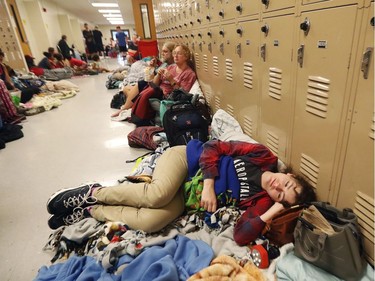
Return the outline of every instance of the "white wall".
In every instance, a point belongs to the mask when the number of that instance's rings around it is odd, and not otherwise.
[[[68,35],[68,44],[70,45],[74,44],[78,51],[84,52],[84,40],[82,34],[83,25],[86,21],[70,13],[56,4],[55,3],[43,0],[17,0],[17,4],[32,54],[35,58],[35,62],[38,63],[43,57],[43,52],[47,51],[48,47],[55,47],[63,34]],[[116,26],[110,25],[103,25],[98,28],[103,34],[103,43],[107,45],[111,36],[111,29],[116,29]],[[135,31],[135,25],[122,25],[121,28],[129,30],[131,36]],[[94,29],[94,24],[89,22],[88,22],[90,29]],[[76,0],[80,2],[85,0]]]
[[[99,28],[103,35],[103,43],[104,45],[109,44],[111,35],[111,30],[115,30],[116,28],[116,26],[112,25],[100,25]],[[135,25],[121,25],[121,28],[124,29],[128,29],[130,32],[130,37],[133,33],[137,33],[135,31]]]

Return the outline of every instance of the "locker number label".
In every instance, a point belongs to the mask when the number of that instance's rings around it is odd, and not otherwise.
[[[317,44],[317,47],[320,48],[326,49],[328,45],[328,42],[325,40],[319,40]]]

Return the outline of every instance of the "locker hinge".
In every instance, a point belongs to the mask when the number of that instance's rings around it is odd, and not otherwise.
[[[361,66],[361,70],[363,73],[363,77],[364,79],[368,79],[368,77],[369,67],[373,50],[373,48],[372,47],[368,47],[364,53],[363,56]]]

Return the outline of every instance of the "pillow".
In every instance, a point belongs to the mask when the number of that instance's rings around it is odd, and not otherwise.
[[[203,96],[203,92],[202,91],[198,80],[196,80],[191,88],[189,92],[190,93],[194,95],[195,94],[200,94],[198,95]]]

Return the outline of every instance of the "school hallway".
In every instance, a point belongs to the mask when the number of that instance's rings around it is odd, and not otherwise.
[[[119,122],[111,121],[110,116],[115,110],[110,108],[110,102],[113,96],[119,89],[109,90],[104,86],[109,74],[103,73],[98,75],[74,78],[70,80],[81,89],[75,97],[62,100],[62,105],[57,108],[32,116],[28,116],[26,121],[22,122],[24,137],[18,140],[7,143],[5,149],[0,150],[0,168],[1,172],[0,185],[0,222],[2,226],[0,230],[0,272],[1,280],[23,281],[32,280],[36,277],[39,268],[44,265],[50,265],[50,261],[54,254],[42,250],[52,232],[47,223],[49,216],[46,207],[47,199],[58,189],[78,186],[83,183],[96,181],[104,185],[114,185],[118,184],[117,180],[122,178],[130,172],[134,164],[125,164],[126,160],[132,159],[145,153],[146,150],[129,148],[127,140],[127,134],[136,127],[128,122]],[[112,71],[120,66],[121,60],[107,58],[103,61]]]

